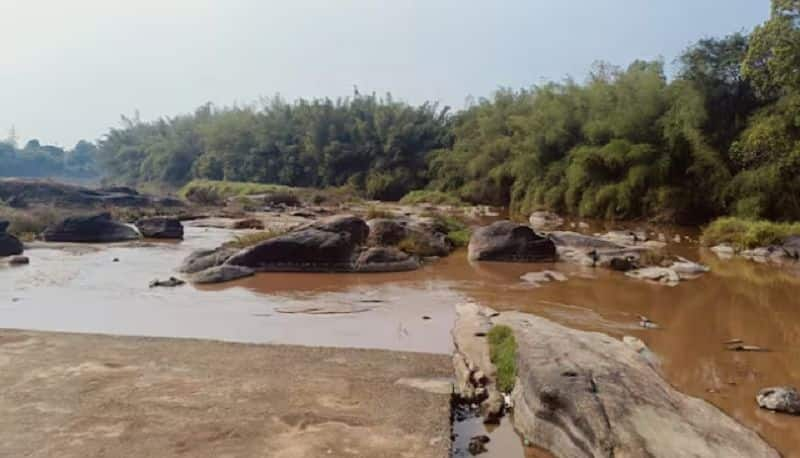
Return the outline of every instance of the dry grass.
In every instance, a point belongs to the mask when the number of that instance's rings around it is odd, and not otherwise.
[[[241,249],[250,247],[284,234],[288,232],[287,230],[269,229],[270,230],[261,231],[238,236],[233,240],[225,244],[225,246],[235,248]]]

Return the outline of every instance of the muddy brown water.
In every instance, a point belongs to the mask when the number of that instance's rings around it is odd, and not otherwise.
[[[414,272],[378,274],[263,274],[236,282],[198,289],[189,285],[172,289],[148,289],[149,280],[168,277],[184,256],[194,249],[212,247],[233,236],[229,230],[188,227],[186,241],[178,244],[151,243],[97,247],[35,245],[26,252],[32,262],[30,266],[0,269],[0,327],[139,335],[206,338],[236,341],[377,348],[442,353],[453,351],[449,333],[454,317],[453,304],[469,299],[502,310],[518,310],[538,314],[572,327],[603,332],[616,336],[633,335],[642,339],[660,358],[664,374],[681,391],[707,400],[760,434],[787,457],[800,457],[800,418],[759,410],[754,399],[759,388],[776,385],[800,385],[800,276],[794,271],[737,259],[724,261],[693,243],[672,244],[669,250],[711,266],[711,274],[671,287],[636,281],[617,273],[565,264],[469,263],[463,250]],[[534,287],[519,279],[522,274],[547,269],[564,272],[569,280]],[[749,353],[727,351],[723,342],[735,338],[770,351]],[[659,329],[642,329],[637,325],[640,314],[661,325]],[[512,440],[510,455],[495,449],[495,456],[520,456]]]

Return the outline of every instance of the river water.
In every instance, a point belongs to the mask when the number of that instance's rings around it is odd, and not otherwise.
[[[25,252],[31,259],[31,266],[0,268],[0,327],[136,335],[206,338],[235,341],[377,348],[396,350],[447,353],[453,351],[449,332],[454,319],[453,304],[469,299],[502,310],[518,310],[538,314],[572,327],[603,332],[616,336],[633,335],[642,339],[660,359],[664,375],[681,391],[707,400],[762,435],[788,458],[800,458],[800,418],[760,411],[754,399],[759,388],[787,384],[800,385],[800,275],[792,271],[738,259],[724,261],[693,243],[671,244],[669,250],[710,266],[711,272],[698,279],[670,287],[633,280],[614,272],[579,267],[565,263],[541,264],[469,263],[463,250],[414,272],[377,274],[327,274],[271,273],[212,287],[147,288],[151,279],[170,277],[185,255],[195,249],[213,247],[233,236],[228,230],[188,226],[184,243],[140,243],[109,246],[71,246],[33,245]],[[568,280],[535,287],[519,279],[524,273],[546,269],[566,273]],[[766,348],[766,352],[730,352],[723,343],[731,339]],[[661,326],[657,329],[644,329],[637,325],[642,314]]]

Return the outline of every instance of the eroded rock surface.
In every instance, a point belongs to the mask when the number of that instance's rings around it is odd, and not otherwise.
[[[683,456],[704,457],[765,457],[776,458],[780,455],[757,435],[706,402],[680,393],[664,380],[640,350],[604,334],[573,330],[536,316],[517,312],[506,312],[492,318],[492,323],[508,325],[513,329],[518,345],[518,379],[513,394],[515,427],[533,444],[549,450],[557,456],[582,457],[671,457]]]
[[[470,261],[496,261],[519,262],[552,261],[556,259],[556,248],[551,240],[536,234],[530,227],[507,221],[498,221],[488,226],[482,227],[474,232],[470,240],[468,249]]]
[[[140,237],[136,230],[125,224],[112,220],[110,213],[100,213],[95,215],[69,217],[57,224],[46,229],[42,235],[43,240],[50,242],[96,243],[106,243],[136,240]]]

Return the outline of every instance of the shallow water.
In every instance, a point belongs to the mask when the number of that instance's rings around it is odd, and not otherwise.
[[[0,327],[161,336],[208,338],[237,341],[380,348],[398,350],[448,353],[453,349],[449,333],[454,317],[453,304],[470,299],[501,310],[512,309],[535,313],[576,328],[602,331],[615,336],[634,335],[643,339],[660,358],[664,374],[681,391],[704,398],[763,435],[787,457],[800,457],[800,418],[774,414],[759,409],[753,397],[761,387],[786,384],[800,385],[800,276],[786,270],[742,260],[720,261],[714,254],[690,244],[672,244],[670,250],[711,266],[712,272],[696,280],[669,287],[629,279],[619,273],[564,264],[529,264],[469,263],[463,250],[414,272],[378,274],[263,274],[236,282],[197,289],[189,285],[171,289],[148,289],[149,280],[169,277],[185,255],[195,249],[213,247],[232,236],[228,230],[188,227],[186,242],[74,248],[33,247],[26,252],[32,262],[30,266],[0,269]],[[536,288],[520,280],[522,274],[547,269],[565,272],[568,281],[549,283]],[[723,342],[734,338],[771,350],[767,352],[745,353],[727,351]],[[278,310],[296,311],[309,305],[339,311],[356,305],[360,313],[330,314],[282,313]],[[660,325],[659,329],[644,330],[638,326],[638,315],[644,315]]]

